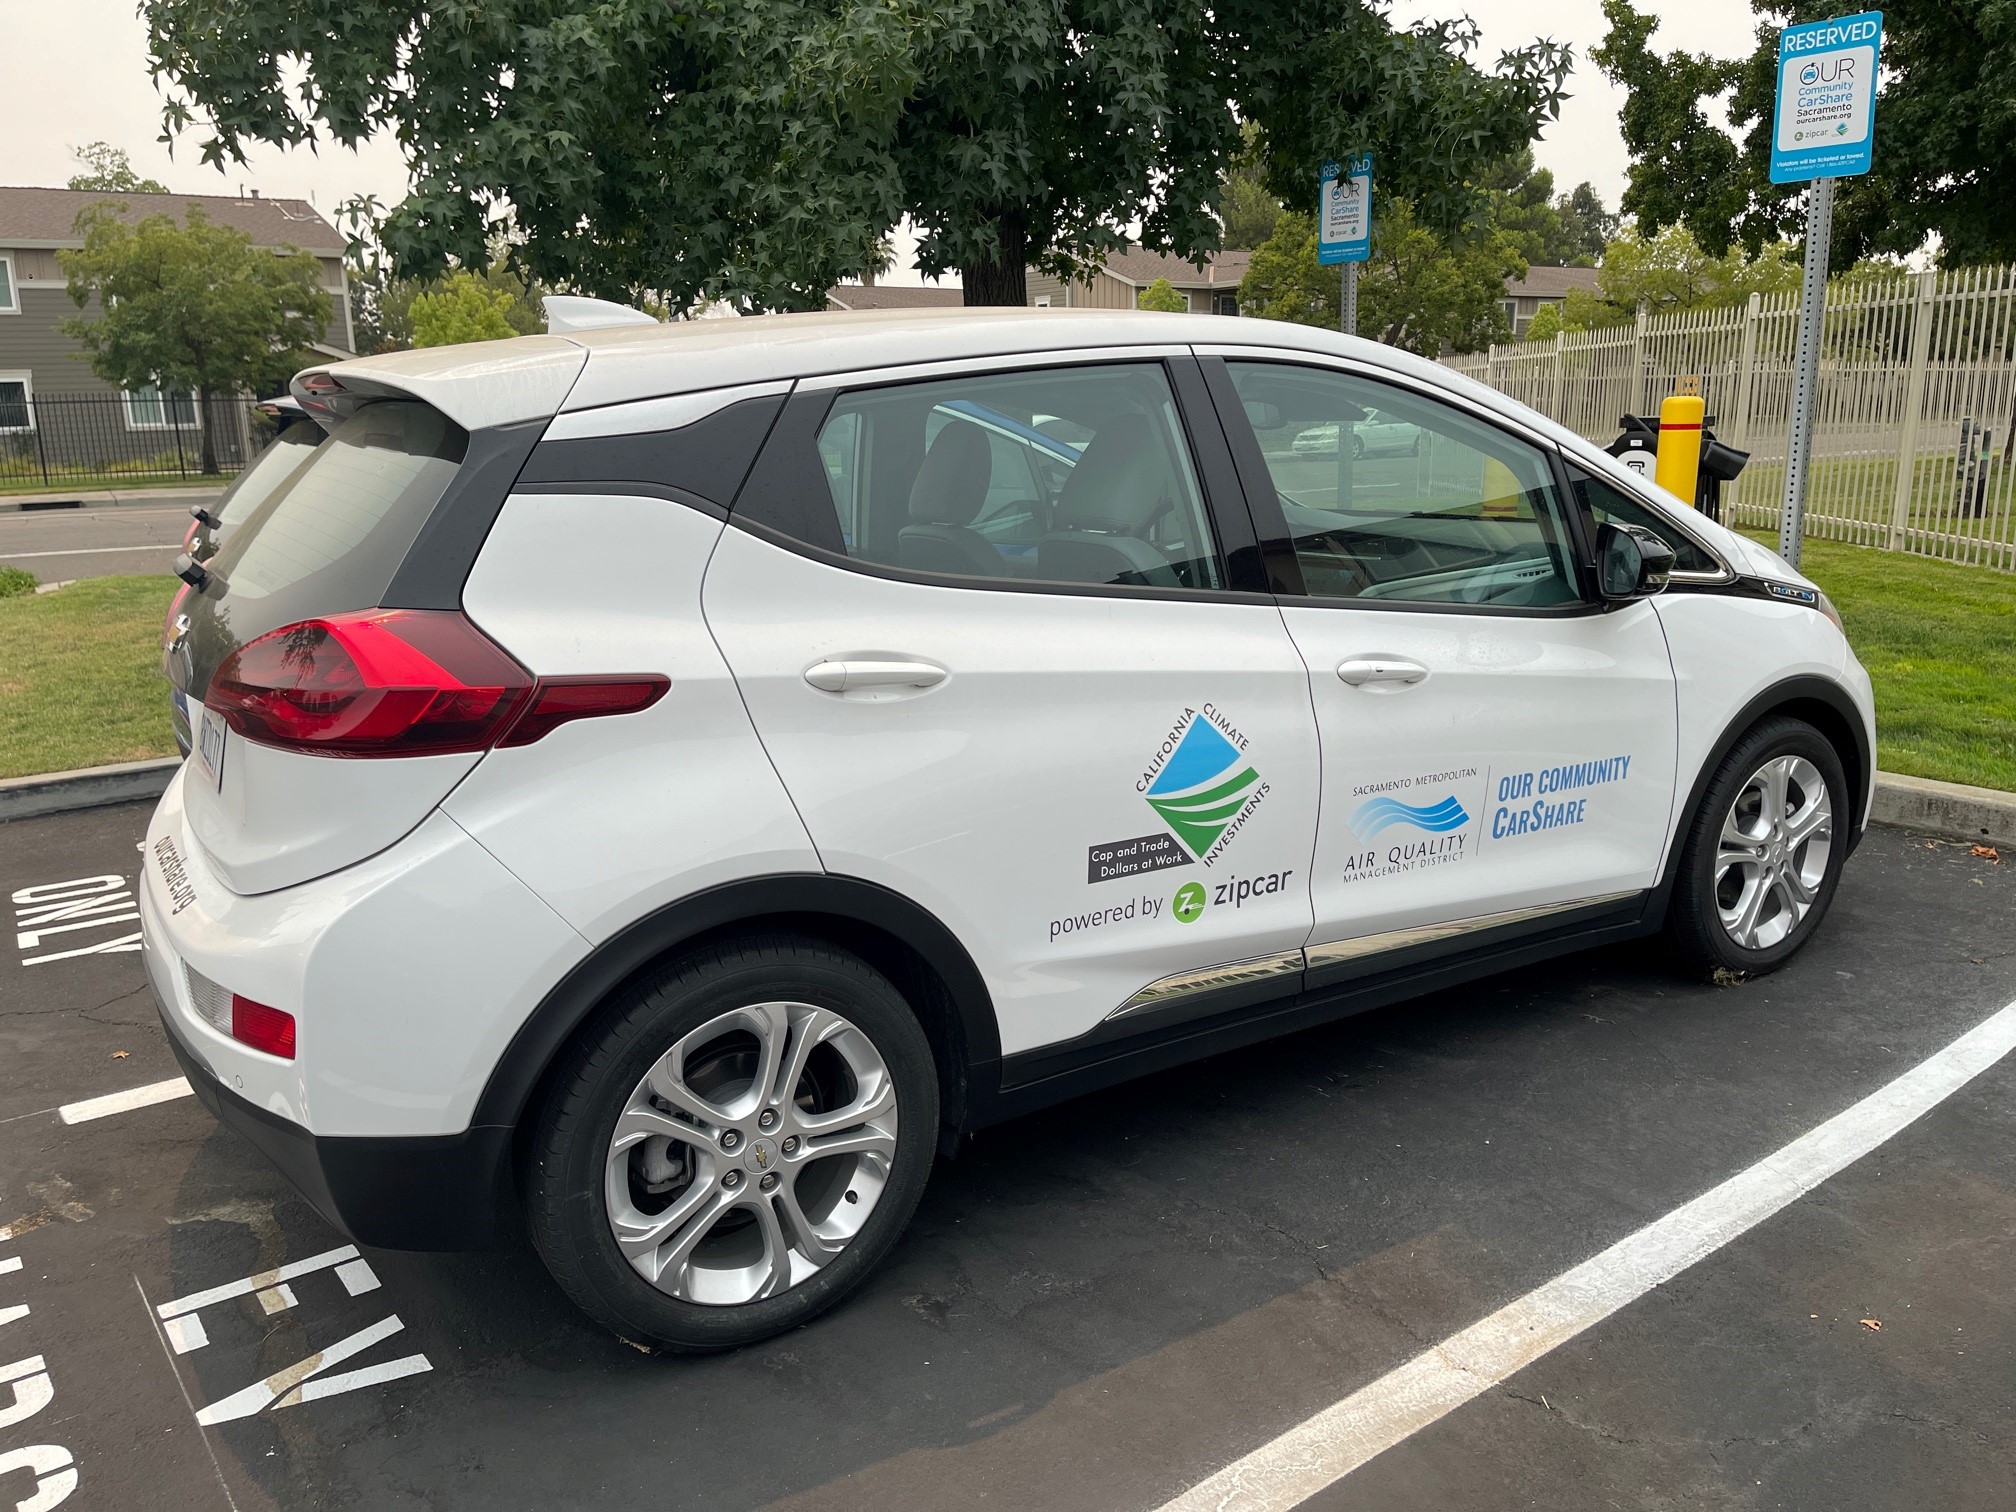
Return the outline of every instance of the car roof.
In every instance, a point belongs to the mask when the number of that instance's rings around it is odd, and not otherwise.
[[[1572,434],[1493,390],[1436,363],[1380,343],[1296,323],[1206,314],[1010,307],[950,309],[901,309],[750,316],[625,326],[417,350],[353,359],[321,369],[367,390],[390,389],[423,398],[469,429],[548,418],[561,413],[716,388],[792,380],[869,369],[1107,348],[1243,347],[1347,357],[1449,389],[1559,441]]]

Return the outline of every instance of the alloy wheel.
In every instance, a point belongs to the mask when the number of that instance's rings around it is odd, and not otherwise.
[[[825,1267],[859,1234],[884,1192],[897,1146],[898,1108],[894,1080],[879,1050],[852,1022],[830,1010],[798,1002],[767,1002],[725,1012],[680,1038],[637,1082],[617,1119],[605,1160],[605,1198],[610,1229],[629,1264],[658,1290],[688,1302],[730,1307],[779,1295]]]
[[[1723,820],[1718,839],[1714,875],[1715,908],[1725,933],[1737,947],[1754,951],[1768,950],[1784,941],[1811,912],[1826,877],[1833,846],[1834,812],[1827,784],[1816,765],[1805,757],[1787,754],[1768,759],[1741,785]]]

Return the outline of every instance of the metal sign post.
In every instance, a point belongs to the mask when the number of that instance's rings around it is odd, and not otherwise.
[[[1834,184],[1833,178],[1814,179],[1808,192],[1801,302],[1796,340],[1794,379],[1778,552],[1796,568],[1802,556],[1803,525],[1820,351],[1823,334],[1828,260],[1830,255]]]
[[[1873,12],[1786,28],[1781,32],[1770,173],[1773,183],[1809,181],[1801,301],[1795,358],[1795,379],[1787,447],[1779,551],[1795,567],[1800,562],[1820,352],[1823,336],[1835,179],[1868,172],[1873,156],[1873,113],[1881,44],[1882,12]]]
[[[1347,174],[1334,162],[1325,163],[1319,176],[1318,262],[1323,266],[1342,264],[1340,299],[1340,329],[1344,334],[1357,334],[1357,265],[1370,257],[1373,162],[1370,153],[1353,157]]]

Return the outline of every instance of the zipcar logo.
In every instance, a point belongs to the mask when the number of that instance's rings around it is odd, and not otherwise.
[[[1454,795],[1450,794],[1434,804],[1422,806],[1409,805],[1387,796],[1376,797],[1363,804],[1352,816],[1348,826],[1362,838],[1368,839],[1395,825],[1406,825],[1431,833],[1442,834],[1459,830],[1469,822],[1470,817]]]

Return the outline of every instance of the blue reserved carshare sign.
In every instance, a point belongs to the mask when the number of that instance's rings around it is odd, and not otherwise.
[[[1872,162],[1873,116],[1883,18],[1881,11],[1788,27],[1781,32],[1770,178],[1776,184],[1868,173]]]
[[[1326,266],[1370,259],[1371,209],[1373,162],[1370,153],[1353,157],[1348,173],[1341,172],[1336,162],[1324,163],[1319,179],[1318,234],[1319,264]]]

